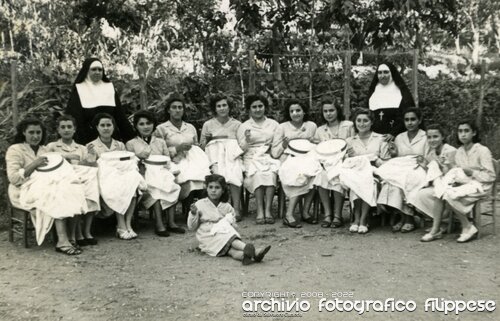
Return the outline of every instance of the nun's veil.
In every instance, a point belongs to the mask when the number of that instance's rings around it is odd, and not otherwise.
[[[86,78],[91,65],[93,62],[98,61],[102,63],[98,58],[88,58],[84,60],[82,67],[79,72],[75,80],[74,84],[76,84],[84,82]],[[110,82],[109,78],[107,77],[104,68],[104,64],[103,67],[103,74],[102,81],[105,82]]]

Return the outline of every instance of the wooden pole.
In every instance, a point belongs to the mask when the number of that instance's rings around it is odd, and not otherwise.
[[[146,110],[148,106],[147,105],[147,70],[148,66],[146,61],[144,53],[139,53],[138,58],[138,70],[140,86],[140,107],[142,110]]]
[[[253,50],[249,50],[249,93],[251,94],[255,94],[255,51]]]
[[[346,119],[349,119],[350,115],[350,102],[351,80],[351,51],[350,49],[345,52],[344,69],[344,100],[343,98],[344,104],[343,109]]]
[[[418,54],[419,50],[418,49],[414,49],[413,54],[413,60],[412,85],[412,92],[416,107],[420,106],[419,105],[418,88]]]
[[[11,75],[12,97],[12,117],[13,125],[16,126],[18,122],[19,118],[19,114],[17,100],[17,59],[13,58],[12,60],[11,58]]]
[[[309,40],[309,51],[310,49],[309,56],[308,70],[309,72],[309,110],[313,111],[313,83],[312,62],[313,42],[315,35],[314,23],[315,19],[315,2],[314,0],[312,1],[311,10],[311,37]]]
[[[245,108],[245,89],[244,84],[243,71],[241,66],[241,62],[242,61],[238,60],[239,71],[240,77],[241,96],[242,110],[246,109]]]
[[[484,82],[485,78],[486,64],[484,59],[481,60],[480,89],[480,93],[478,107],[478,111],[476,121],[476,125],[481,129],[484,101],[484,95],[485,87]]]

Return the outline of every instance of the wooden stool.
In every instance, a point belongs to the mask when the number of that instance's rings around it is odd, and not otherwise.
[[[21,235],[23,240],[24,246],[25,248],[29,248],[29,233],[31,232],[35,233],[35,229],[31,221],[30,212],[14,207],[10,203],[10,209],[9,214],[10,212],[9,223],[9,242],[14,242],[14,234]]]

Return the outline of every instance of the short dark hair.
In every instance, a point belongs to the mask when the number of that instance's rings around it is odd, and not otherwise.
[[[459,138],[458,131],[458,127],[461,125],[469,125],[473,132],[477,133],[475,134],[477,135],[473,136],[472,141],[474,143],[478,143],[481,141],[480,136],[479,128],[478,127],[476,121],[470,118],[466,118],[464,119],[463,119],[458,122],[456,127],[457,131],[457,141],[459,145],[463,145]]]
[[[420,121],[419,128],[423,130],[426,128],[424,123],[422,110],[420,108],[416,107],[410,107],[403,111],[403,124],[404,122],[404,118],[406,114],[410,113],[414,113]]]
[[[361,107],[359,108],[355,108],[353,114],[352,118],[354,125],[354,129],[356,133],[360,131],[358,129],[356,126],[356,118],[360,115],[367,115],[368,117],[372,122],[372,125],[374,120],[374,115],[372,111],[366,108],[361,108]]]
[[[443,142],[446,142],[447,133],[442,125],[435,123],[431,124],[426,126],[426,131],[431,130],[435,130],[439,131],[443,138]]]
[[[72,121],[74,127],[76,128],[76,120],[72,115],[64,114],[60,116],[56,119],[56,127],[58,127],[62,121]]]
[[[321,116],[320,116],[324,124],[325,122],[326,124],[326,119],[324,118],[323,111],[323,106],[326,104],[331,104],[336,108],[337,114],[337,119],[339,122],[345,120],[345,116],[342,108],[340,104],[336,103],[335,98],[330,96],[324,96],[321,100],[320,104],[320,108],[319,108]]]
[[[245,107],[247,111],[248,112],[252,103],[253,103],[256,101],[261,101],[264,105],[267,113],[269,105],[269,103],[267,99],[263,96],[262,95],[250,94],[252,95],[248,95],[245,100]]]
[[[208,187],[209,183],[214,182],[216,182],[220,184],[222,188],[223,192],[220,201],[223,202],[228,202],[229,200],[229,192],[227,183],[224,177],[220,175],[216,174],[213,174],[205,176],[205,189],[204,193],[206,198],[207,194],[206,187]]]
[[[155,116],[152,112],[145,110],[141,110],[134,113],[133,118],[133,124],[134,128],[138,134],[137,127],[137,125],[140,119],[143,118],[147,119],[148,120],[152,123],[153,123],[153,131],[155,130],[158,123],[157,124],[157,120]]]
[[[222,94],[217,94],[215,95],[214,95],[210,98],[209,105],[210,110],[212,111],[214,116],[216,115],[216,103],[222,100],[226,100],[227,103],[230,110],[233,108],[229,99],[226,95]]]
[[[183,103],[182,104],[184,111],[183,118],[184,120],[185,114],[186,104],[184,99],[181,95],[177,93],[173,93],[167,100],[165,104],[164,112],[166,117],[168,117],[170,120],[169,111],[170,108],[172,103],[177,102]]]
[[[115,132],[117,129],[117,127],[116,122],[114,118],[111,114],[105,113],[97,113],[92,120],[92,124],[96,131],[100,121],[100,120],[105,119],[109,119],[112,121],[114,128]]]
[[[15,134],[13,142],[14,144],[19,143],[23,143],[27,140],[26,139],[24,135],[24,131],[31,125],[36,126],[40,126],[42,131],[42,137],[40,143],[40,145],[44,145],[46,138],[47,132],[46,134],[46,129],[42,122],[39,119],[32,116],[28,116],[17,124],[16,129],[16,134]]]
[[[290,107],[295,104],[299,105],[302,109],[304,113],[304,122],[308,120],[309,120],[309,110],[308,106],[303,100],[295,99],[290,99],[285,102],[284,107],[283,113],[285,121],[291,121],[290,112]]]

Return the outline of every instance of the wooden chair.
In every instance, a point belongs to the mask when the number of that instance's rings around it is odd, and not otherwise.
[[[478,230],[477,238],[479,238],[484,232],[483,228],[489,225],[492,225],[492,231],[495,236],[496,234],[496,220],[497,186],[497,181],[499,180],[500,170],[500,160],[495,160],[494,158],[493,163],[496,175],[496,179],[492,186],[491,195],[485,197],[477,201],[476,202],[472,210],[472,218],[474,223]],[[482,205],[486,202],[491,202],[491,210],[487,212],[482,212]],[[453,211],[451,211],[448,226],[448,233],[453,229]],[[482,222],[482,216],[487,216],[491,217],[491,221],[484,224]]]
[[[9,208],[10,206],[9,215],[9,242],[14,242],[14,234],[21,235],[23,240],[24,246],[25,248],[29,248],[29,234],[35,232],[35,229],[31,221],[30,213],[29,212],[15,207],[11,204],[9,199]]]

